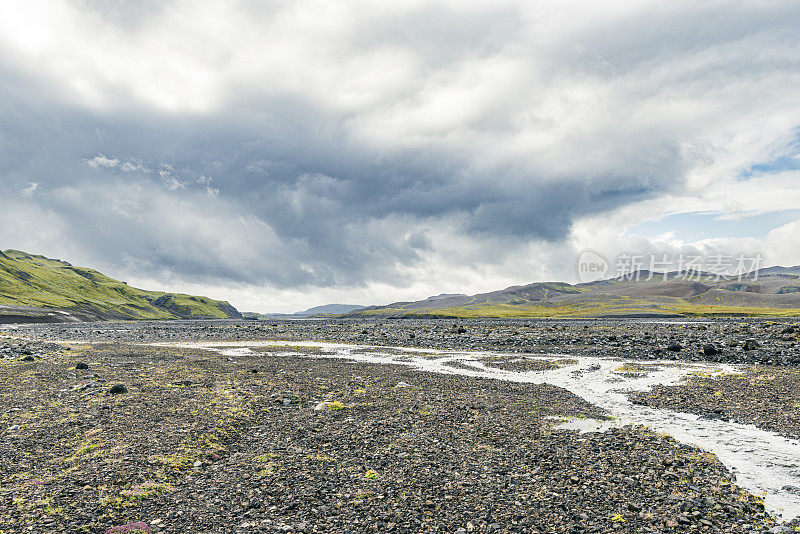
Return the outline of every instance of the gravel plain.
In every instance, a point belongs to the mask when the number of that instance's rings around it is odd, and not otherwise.
[[[666,359],[788,366],[800,366],[800,319],[736,319],[679,321],[629,320],[562,320],[478,319],[458,321],[439,319],[353,320],[337,319],[256,321],[225,321],[119,322],[23,325],[16,330],[22,335],[43,339],[57,340],[142,342],[197,341],[213,340],[228,341],[269,339],[278,340],[309,340],[453,350],[484,350],[519,353],[560,353],[576,355],[595,355],[642,359]]]
[[[380,324],[326,321],[257,323],[233,322],[117,323],[28,326],[6,332],[43,341],[0,340],[0,532],[453,532],[760,532],[794,530],[795,525],[776,526],[758,497],[746,493],[714,455],[642,428],[629,427],[585,434],[554,428],[560,418],[605,417],[599,409],[558,387],[416,372],[403,367],[314,358],[316,349],[293,349],[290,356],[267,350],[235,357],[204,350],[143,346],[134,343],[252,339],[321,340],[446,349],[500,350],[511,354],[490,364],[513,369],[519,353],[667,355],[683,358],[773,359],[770,367],[744,367],[771,379],[725,378],[708,397],[738,400],[739,410],[762,414],[755,424],[792,434],[791,421],[754,407],[770,398],[792,404],[795,348],[783,323],[660,324],[488,322],[409,321]],[[693,383],[640,400],[688,411],[712,412],[706,406],[695,407],[677,392]],[[723,348],[720,354],[706,355],[702,348],[712,342]],[[747,339],[757,339],[758,349],[738,349]],[[665,350],[669,343],[681,344],[681,350]]]

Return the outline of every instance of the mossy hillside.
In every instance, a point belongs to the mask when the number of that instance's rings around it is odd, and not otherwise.
[[[735,316],[748,317],[800,317],[800,309],[696,304],[682,299],[676,299],[666,302],[656,302],[652,300],[621,297],[602,301],[587,301],[583,302],[522,304],[498,303],[470,305],[446,308],[408,310],[400,308],[383,308],[360,311],[353,315],[404,317],[423,316],[457,318],[478,318],[482,317],[505,318],[581,318],[619,316],[660,316],[713,317]]]
[[[137,289],[89,268],[76,267],[66,262],[14,250],[0,251],[0,304],[4,304],[74,310],[90,310],[111,318],[152,319],[173,319],[177,317],[202,317],[221,318],[238,317],[238,312],[226,302],[203,297]]]
[[[796,273],[800,271],[800,267],[775,267],[742,277],[723,277],[707,274],[670,273],[666,276],[653,276],[645,272],[637,278],[617,278],[573,285],[563,282],[540,282],[524,285],[511,286],[501,290],[473,295],[455,294],[444,294],[413,302],[398,302],[382,306],[375,306],[349,313],[347,316],[471,318],[475,317],[524,318],[654,317],[665,316],[739,316],[746,317],[769,316],[782,317],[797,316],[800,311],[800,281]]]

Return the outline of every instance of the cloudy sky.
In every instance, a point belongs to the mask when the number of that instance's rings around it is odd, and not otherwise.
[[[89,266],[140,287],[200,293],[227,299],[241,310],[292,311],[328,302],[385,303],[445,292],[476,292],[540,280],[576,280],[577,254],[588,248],[609,257],[624,252],[760,253],[768,264],[800,264],[800,3],[793,1],[624,2],[514,1],[242,1],[8,0],[0,3],[0,249],[17,248]]]

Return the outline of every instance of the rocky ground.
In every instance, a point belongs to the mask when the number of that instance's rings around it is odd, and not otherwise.
[[[636,397],[635,402],[748,422],[798,438],[800,404],[794,326],[770,321],[691,323],[480,321],[463,322],[406,320],[381,323],[322,321],[259,323],[247,321],[25,325],[5,332],[44,341],[0,340],[0,534],[23,532],[615,532],[764,532],[774,528],[759,499],[743,492],[714,456],[638,427],[586,434],[554,429],[553,417],[604,417],[595,407],[557,387],[420,373],[403,368],[313,358],[321,349],[305,349],[288,358],[265,348],[255,355],[228,357],[210,351],[148,347],[131,343],[275,339],[341,341],[355,343],[508,352],[510,356],[485,359],[484,364],[508,370],[540,370],[560,364],[520,359],[519,353],[553,353],[738,362],[771,361],[774,365],[743,365],[744,376],[696,377],[683,386],[661,387]],[[94,341],[87,345],[55,340]]]
[[[675,359],[752,364],[800,366],[800,323],[796,320],[736,319],[692,322],[624,320],[581,320],[563,321],[539,320],[481,319],[464,321],[399,319],[388,321],[320,320],[263,322],[247,321],[115,322],[44,325],[20,325],[17,332],[43,339],[61,339],[139,342],[193,340],[242,340],[265,339],[312,340],[462,350],[486,350],[523,353],[562,353],[576,355],[595,355],[649,359]]]
[[[518,372],[544,371],[556,369],[564,365],[576,362],[567,358],[557,360],[549,361],[530,359],[524,357],[494,356],[489,356],[482,358],[482,362],[486,367]]]
[[[561,388],[414,372],[405,368],[316,359],[302,351],[288,358],[269,351],[236,359],[207,351],[104,344],[67,346],[30,361],[8,358],[0,362],[0,532],[21,532],[225,532],[767,532],[771,522],[759,499],[743,492],[713,455],[638,427],[586,434],[554,429],[551,416],[603,417],[595,408]]]
[[[7,359],[25,361],[33,361],[46,355],[60,350],[61,348],[58,344],[36,341],[22,340],[0,334],[0,360]]]

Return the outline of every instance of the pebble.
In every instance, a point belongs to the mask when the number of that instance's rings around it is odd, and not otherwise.
[[[108,392],[113,395],[122,394],[128,393],[128,390],[126,386],[122,384],[115,384],[110,388]]]

